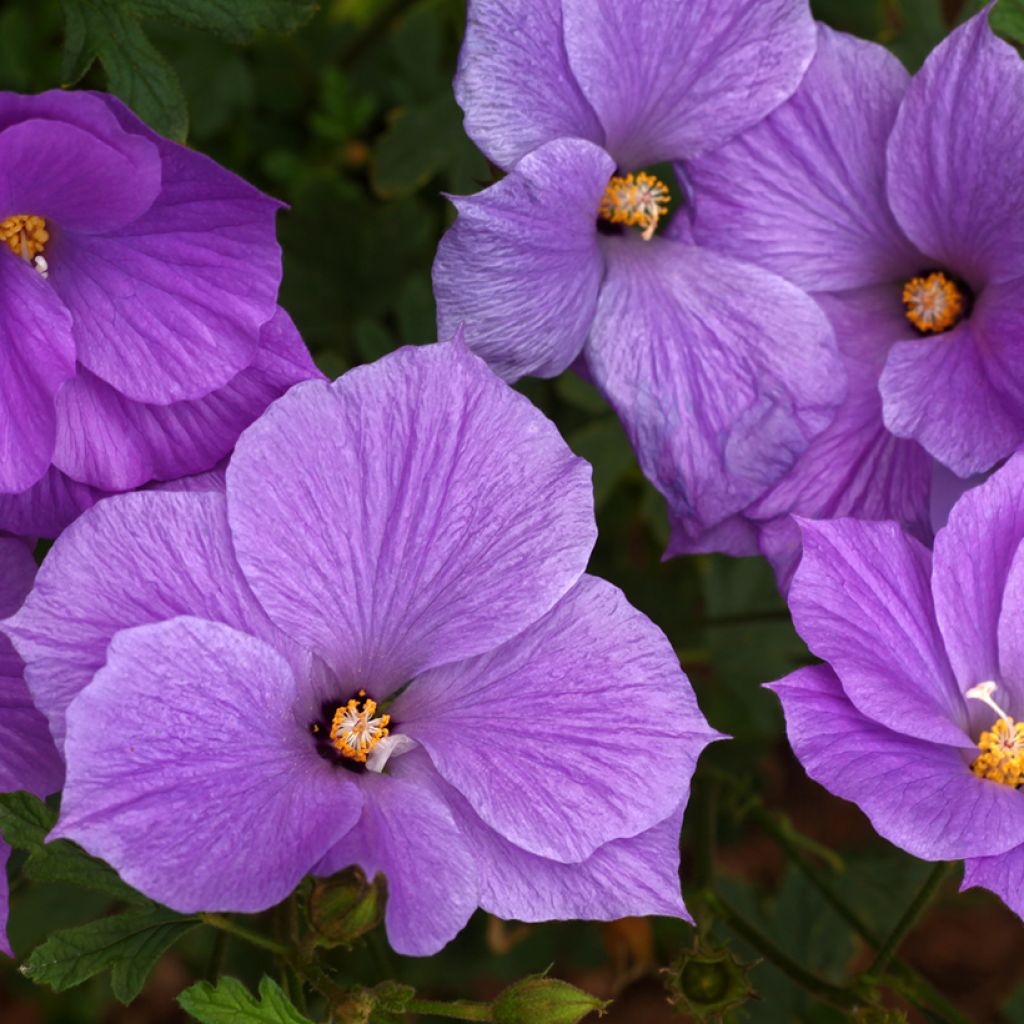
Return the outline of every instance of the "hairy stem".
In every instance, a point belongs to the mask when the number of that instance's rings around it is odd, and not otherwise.
[[[250,944],[267,950],[280,957],[288,957],[290,951],[287,947],[269,938],[238,924],[225,915],[216,913],[204,913],[197,916],[203,923],[237,937]]]
[[[407,1012],[451,1019],[467,1021],[491,1021],[493,1017],[491,1004],[467,1001],[444,1002],[415,999],[407,1005]]]

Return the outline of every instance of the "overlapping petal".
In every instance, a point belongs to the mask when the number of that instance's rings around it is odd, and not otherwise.
[[[66,747],[68,771],[60,819],[52,836],[70,838],[114,866],[125,881],[160,902],[182,912],[218,910],[257,912],[286,898],[303,876],[358,820],[363,802],[353,778],[312,755],[308,728],[293,711],[302,689],[287,661],[266,643],[223,624],[184,617],[120,632],[111,641],[107,663],[69,708]]]
[[[811,291],[856,288],[912,275],[921,269],[921,258],[897,225],[886,198],[886,145],[910,77],[897,58],[881,46],[819,26],[816,56],[794,96],[770,116],[734,140],[685,166],[695,194],[695,239],[740,259],[750,259]]]
[[[84,511],[104,496],[103,492],[72,480],[51,465],[36,484],[24,491],[13,493],[0,492],[0,530],[16,535],[54,538]]]
[[[826,665],[799,670],[772,686],[784,705],[789,742],[809,775],[833,793],[860,805],[879,834],[911,854],[927,860],[945,860],[1002,853],[1024,842],[1024,802],[1013,788],[980,778],[971,772],[969,752],[895,732],[862,715],[851,703],[836,675]]]
[[[667,818],[683,800],[701,750],[717,735],[706,725],[668,639],[609,583],[587,575],[545,616],[510,641],[481,657],[440,667],[417,678],[394,703],[393,719],[426,749],[442,777],[464,796],[477,815],[509,842],[539,856],[566,862],[582,861],[611,840],[635,836]],[[655,774],[664,781],[656,787],[649,783]]]
[[[241,437],[227,473],[229,514],[238,561],[263,607],[282,629],[327,659],[343,683],[381,697],[429,667],[488,651],[545,613],[576,582],[586,565],[595,536],[589,466],[572,456],[552,424],[521,396],[511,391],[459,342],[418,349],[407,348],[345,375],[332,385],[313,382],[297,385]]]
[[[600,200],[615,165],[602,149],[580,139],[562,139],[547,144],[524,158],[506,178],[475,196],[454,199],[459,218],[439,243],[433,274],[438,311],[438,337],[449,338],[463,326],[467,343],[502,376],[512,380],[525,374],[552,376],[565,370],[579,354],[592,322],[604,268],[595,225]]]
[[[700,248],[656,239],[646,243],[638,237],[606,240],[607,271],[586,353],[588,368],[623,420],[645,473],[667,497],[674,517],[691,521],[704,530],[749,505],[789,470],[811,441],[831,420],[845,390],[844,372],[826,316],[805,293],[767,271]]]
[[[622,168],[637,169],[659,160],[688,158],[710,150],[757,122],[793,94],[811,60],[815,45],[815,27],[806,3],[801,0],[633,0],[562,0],[566,53],[576,79],[605,129],[605,146]]]

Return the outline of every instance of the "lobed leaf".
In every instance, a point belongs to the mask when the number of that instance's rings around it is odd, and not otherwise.
[[[207,982],[195,984],[180,995],[178,1001],[183,1009],[202,1024],[302,1024],[313,1024],[290,1001],[281,988],[267,976],[261,980],[258,998],[254,998],[239,980],[225,975],[214,986]]]

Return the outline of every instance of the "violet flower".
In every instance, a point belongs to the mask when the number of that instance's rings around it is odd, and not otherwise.
[[[802,523],[804,553],[788,596],[795,625],[811,650],[827,664],[798,670],[772,686],[784,705],[790,743],[809,775],[833,793],[858,804],[880,834],[909,853],[926,860],[966,860],[963,887],[978,885],[994,890],[1019,916],[1024,913],[1024,795],[1016,790],[1024,778],[1024,458],[1019,455],[959,501],[935,541],[934,555],[895,524],[849,519]]]
[[[28,791],[40,796],[45,796],[59,789],[63,778],[63,769],[44,718],[35,708],[22,677],[22,662],[5,636],[0,632],[0,792]],[[35,565],[28,547],[18,539],[0,537],[0,617],[11,615],[18,609],[30,589],[35,572]],[[9,895],[5,868],[10,850],[0,837],[0,952],[13,955],[6,935],[9,904]]]
[[[799,556],[798,531],[787,519],[789,512],[816,518],[843,516],[896,520],[927,540],[934,459],[962,478],[985,472],[1024,443],[1024,374],[1020,352],[1024,312],[1024,66],[1015,51],[990,31],[985,10],[939,44],[914,79],[883,47],[820,27],[817,57],[791,100],[740,138],[686,165],[696,196],[695,238],[733,256],[741,253],[812,293],[830,314],[846,364],[850,389],[838,415],[776,488],[745,511],[746,524],[760,533],[761,549],[774,561],[784,586]]]
[[[668,498],[675,536],[670,551],[717,526],[757,498],[789,468],[815,435],[827,426],[844,391],[844,377],[827,320],[803,292],[761,268],[655,232],[670,203],[668,187],[643,168],[657,161],[689,159],[710,150],[761,119],[793,93],[814,53],[815,28],[805,0],[531,0],[511,6],[498,0],[470,0],[468,25],[455,86],[469,136],[508,176],[477,195],[453,199],[459,218],[440,243],[433,274],[442,337],[464,324],[469,345],[505,377],[558,375],[582,355],[583,369],[603,391],[623,421],[645,473]],[[730,549],[741,541],[721,535],[710,544]]]
[[[337,381],[298,384],[242,435],[228,469],[226,492],[139,492],[107,498],[73,524],[53,546],[24,609],[5,624],[27,663],[26,680],[66,754],[68,777],[57,831],[113,864],[127,882],[177,910],[259,911],[285,898],[308,871],[327,875],[354,863],[388,878],[387,930],[395,950],[431,954],[456,934],[476,907],[520,920],[658,914],[686,916],[678,881],[678,830],[697,756],[713,738],[667,638],[611,585],[584,573],[595,535],[589,465],[573,456],[550,421],[493,375],[461,342],[398,351]]]
[[[274,220],[279,204],[200,154],[157,136],[116,99],[99,94],[57,91],[34,96],[0,93],[0,305],[5,315],[0,334],[0,531],[52,536],[100,495],[208,470],[230,451],[240,431],[292,383],[317,375],[297,333],[276,302],[281,270]]]

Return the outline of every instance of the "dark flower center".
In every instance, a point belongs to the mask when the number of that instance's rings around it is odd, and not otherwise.
[[[616,175],[611,178],[602,197],[598,212],[599,226],[612,225],[636,226],[642,228],[642,237],[647,241],[653,236],[660,218],[668,212],[671,195],[669,188],[657,177],[646,172],[636,174]]]
[[[350,770],[359,771],[364,770],[368,757],[381,740],[389,735],[390,714],[377,715],[377,702],[367,697],[365,690],[361,690],[346,701],[327,701],[322,704],[320,718],[310,724],[309,729],[313,737],[318,755]]]

